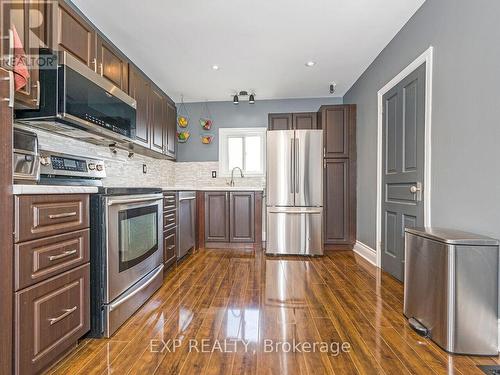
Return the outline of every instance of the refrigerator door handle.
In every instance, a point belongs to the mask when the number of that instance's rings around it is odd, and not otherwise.
[[[295,139],[293,138],[290,139],[291,144],[290,151],[290,181],[289,179],[290,185],[290,189],[291,193],[295,193],[294,188],[295,183],[294,180],[294,143]]]
[[[295,138],[294,142],[295,154],[295,193],[298,194],[300,193],[300,167],[299,146],[299,138]]]

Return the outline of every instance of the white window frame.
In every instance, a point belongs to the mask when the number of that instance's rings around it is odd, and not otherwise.
[[[252,128],[219,128],[219,176],[224,177],[231,177],[231,171],[228,167],[228,155],[227,138],[232,137],[257,136],[261,137],[261,167],[259,172],[249,172],[243,171],[244,177],[265,177],[266,171],[266,137],[267,127],[254,127]],[[234,175],[239,176],[239,173]]]

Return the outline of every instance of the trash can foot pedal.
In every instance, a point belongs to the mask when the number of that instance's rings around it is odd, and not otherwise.
[[[429,333],[430,333],[428,329],[415,319],[414,318],[410,318],[408,321],[408,322],[410,326],[415,332],[421,336],[425,337],[429,337]]]

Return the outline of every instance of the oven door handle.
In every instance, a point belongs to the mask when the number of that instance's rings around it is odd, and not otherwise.
[[[109,311],[113,311],[114,310],[127,301],[143,290],[152,283],[157,276],[162,272],[163,272],[164,265],[162,263],[155,272],[150,277],[147,281],[129,294],[120,298],[113,303],[109,305]]]
[[[126,204],[142,202],[157,200],[162,199],[163,197],[164,196],[160,193],[158,194],[151,194],[140,196],[136,196],[128,198],[120,198],[116,199],[110,198],[108,201],[108,206],[110,206],[118,204]]]

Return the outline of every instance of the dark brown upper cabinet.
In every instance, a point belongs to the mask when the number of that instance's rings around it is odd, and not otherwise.
[[[320,108],[321,116],[321,127],[324,131],[325,158],[348,158],[355,154],[355,112],[356,110],[354,105],[333,105],[331,106],[324,106]]]
[[[293,116],[293,123],[294,129],[317,129],[317,112],[311,112],[309,113],[294,113]]]
[[[268,115],[268,130],[283,130],[306,129],[317,129],[317,122],[318,112],[306,112],[304,113],[282,113],[276,114],[272,113]]]
[[[254,192],[230,192],[230,242],[246,242],[253,243],[255,240],[255,196]]]
[[[268,117],[268,129],[271,130],[289,130],[293,128],[293,118],[292,114],[288,113],[284,113],[280,114],[269,114]]]
[[[43,46],[41,41],[45,33],[44,29],[45,25],[43,21],[44,7],[42,2],[34,0],[25,0],[10,3],[10,20],[7,20],[7,27],[14,25],[23,45],[27,58],[26,63],[28,67],[30,75],[25,86],[15,93],[15,104],[17,108],[23,108],[34,109],[39,107],[40,99],[40,88],[38,59],[34,58],[38,55],[39,48]],[[7,39],[7,54],[12,57],[15,51],[9,51],[10,47],[8,42],[12,36],[8,29],[5,32]],[[35,28],[34,25],[41,25]]]
[[[166,126],[165,123],[166,123],[164,113],[164,98],[161,92],[156,89],[155,87],[151,87],[150,93],[149,106],[149,112],[148,114],[150,127],[152,136],[151,141],[151,149],[158,152],[162,153],[165,151],[164,146],[164,130]]]
[[[148,118],[149,108],[148,100],[150,96],[150,83],[144,75],[133,67],[130,67],[129,74],[129,94],[137,101],[136,115],[136,119],[135,142],[145,147],[149,147],[150,145],[151,138],[149,122]]]
[[[95,29],[72,9],[70,5],[61,0],[53,6],[52,27],[52,32],[49,39],[54,50],[66,51],[80,60],[92,69],[97,72],[98,70],[96,54],[96,33]]]
[[[97,39],[97,72],[125,92],[128,93],[128,79],[129,75],[128,72],[129,66],[127,58],[102,37],[98,34]]]
[[[228,242],[230,238],[229,227],[230,212],[229,209],[229,192],[205,192],[205,238],[206,242]]]
[[[175,158],[176,154],[176,136],[177,110],[174,104],[167,99],[165,102],[166,120],[166,130],[165,134],[166,154],[171,157]]]

